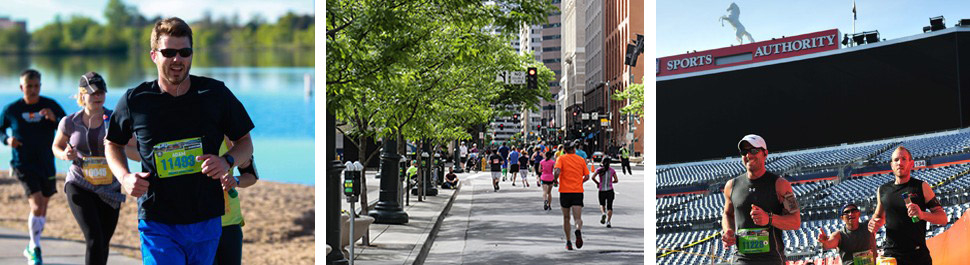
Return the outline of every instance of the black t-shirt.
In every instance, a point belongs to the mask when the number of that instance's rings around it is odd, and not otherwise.
[[[521,153],[519,159],[518,157],[518,162],[521,167],[527,167],[529,163],[529,157],[525,155],[521,155]]]
[[[501,167],[503,163],[503,159],[502,158],[499,154],[495,153],[494,153],[489,156],[489,163],[491,167],[492,168],[490,168],[492,172],[501,172]]]
[[[782,264],[785,260],[784,243],[782,239],[783,231],[771,225],[761,226],[755,224],[750,214],[753,205],[757,205],[765,211],[776,215],[780,214],[784,211],[782,203],[778,199],[777,192],[775,184],[779,176],[770,172],[765,172],[762,176],[754,180],[749,180],[746,174],[734,178],[732,189],[731,198],[734,207],[735,231],[740,233],[742,229],[767,229],[768,235],[769,248],[767,252],[751,254],[738,253],[737,255],[740,261],[777,261]]]
[[[13,136],[23,145],[18,148],[12,148],[11,166],[18,169],[18,171],[34,176],[45,177],[55,176],[54,158],[51,148],[59,120],[65,116],[65,112],[56,101],[39,95],[39,102],[32,104],[28,104],[21,98],[5,106],[0,123],[0,140],[6,145],[9,137]],[[39,112],[46,108],[50,109],[56,117],[54,122],[46,118]],[[6,133],[7,128],[11,128],[12,136]]]
[[[143,83],[133,89],[129,89],[119,101],[110,120],[106,139],[117,144],[126,144],[134,132],[138,145],[138,151],[142,161],[142,169],[150,173],[148,192],[139,199],[139,219],[176,224],[190,224],[225,215],[223,195],[220,182],[200,172],[160,179],[154,160],[153,148],[156,144],[196,137],[201,137],[202,153],[217,155],[224,136],[237,141],[255,127],[244,107],[223,82],[206,77],[190,76],[191,83],[186,93],[178,97],[162,92],[156,80]]]
[[[923,181],[911,177],[909,181],[900,185],[895,185],[895,179],[878,187],[878,191],[885,215],[886,240],[884,248],[887,256],[901,255],[906,256],[918,252],[928,251],[925,240],[926,228],[927,224],[925,220],[919,220],[914,223],[908,215],[904,200],[901,194],[906,193],[916,194],[911,197],[911,201],[922,209],[927,211],[928,207],[922,189]]]

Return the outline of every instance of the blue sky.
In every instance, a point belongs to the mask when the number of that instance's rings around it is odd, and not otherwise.
[[[736,43],[734,29],[726,22],[723,28],[717,18],[725,14],[728,7],[733,1],[740,6],[740,21],[757,42],[785,36],[790,36],[836,28],[842,33],[852,33],[853,24],[852,13],[853,0],[785,1],[675,0],[660,0],[656,2],[657,43],[656,49],[658,57],[682,54],[688,51],[698,51],[726,47]],[[856,24],[856,32],[878,30],[883,38],[889,40],[923,33],[921,27],[929,25],[929,17],[945,16],[947,28],[952,27],[962,18],[970,18],[970,1],[910,1],[890,0],[886,1],[858,0],[856,4],[858,13]]]
[[[177,16],[191,22],[201,18],[204,11],[209,10],[215,18],[230,16],[235,13],[239,14],[240,22],[247,22],[254,14],[259,14],[269,22],[273,22],[288,11],[293,11],[300,14],[314,14],[314,0],[163,0],[122,0],[123,4],[136,6],[139,12],[149,18],[159,15],[163,17]],[[103,11],[107,4],[108,0],[4,0],[0,9],[0,17],[8,17],[14,20],[27,20],[28,31],[33,31],[51,22],[56,14],[60,14],[64,20],[74,14],[83,15],[104,23]]]

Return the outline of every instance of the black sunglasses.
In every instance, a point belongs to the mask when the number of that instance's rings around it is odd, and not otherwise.
[[[854,212],[859,212],[859,210],[857,209],[852,209],[848,210],[844,211],[843,210],[842,215],[846,215],[850,214]]]
[[[181,57],[187,57],[191,56],[193,52],[192,48],[183,48],[181,49],[164,49],[158,50],[162,55],[163,56],[167,58],[171,58],[175,56],[177,52]]]
[[[764,149],[760,148],[747,148],[749,149],[744,149],[740,150],[740,155],[743,156],[747,155],[748,154],[752,154],[752,155],[756,154],[762,150]]]

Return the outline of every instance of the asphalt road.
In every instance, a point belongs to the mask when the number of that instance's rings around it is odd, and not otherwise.
[[[499,192],[493,192],[488,172],[473,174],[465,179],[461,190],[450,212],[446,218],[427,258],[426,264],[642,264],[644,259],[644,170],[635,170],[633,175],[619,175],[619,183],[614,184],[616,195],[612,228],[607,228],[599,222],[600,214],[595,184],[591,181],[584,184],[583,232],[584,248],[570,251],[565,249],[565,237],[562,226],[563,218],[559,205],[559,192],[553,188],[552,211],[542,211],[541,188],[535,187],[535,176],[530,176],[531,187],[522,187],[520,181],[513,187],[510,182],[502,182]]]

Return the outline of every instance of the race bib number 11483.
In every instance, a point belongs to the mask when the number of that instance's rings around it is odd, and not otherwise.
[[[156,144],[153,148],[155,164],[156,170],[160,178],[165,178],[195,173],[201,172],[201,162],[197,162],[195,158],[203,154],[202,142],[200,137],[197,137]]]

